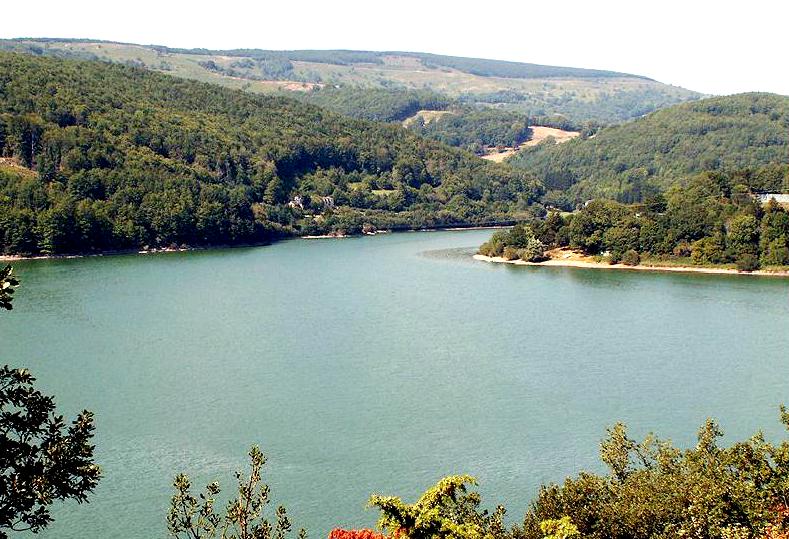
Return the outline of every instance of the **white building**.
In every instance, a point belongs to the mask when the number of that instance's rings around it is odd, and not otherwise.
[[[764,194],[757,194],[756,196],[759,201],[763,204],[768,203],[773,198],[777,203],[782,204],[789,204],[789,194],[779,193],[766,193]]]

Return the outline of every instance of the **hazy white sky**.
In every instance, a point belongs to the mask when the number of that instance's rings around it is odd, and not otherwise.
[[[606,69],[634,73],[706,93],[725,94],[746,91],[769,91],[789,95],[789,3],[785,0],[629,0],[446,1],[416,0],[263,0],[179,1],[157,0],[110,1],[84,0],[39,0],[35,2],[4,2],[0,14],[0,37],[81,37],[178,47],[290,49],[326,49],[405,50],[569,66]]]

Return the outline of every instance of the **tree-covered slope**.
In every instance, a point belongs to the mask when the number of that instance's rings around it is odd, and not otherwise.
[[[100,60],[137,66],[178,76],[256,92],[301,92],[318,104],[327,103],[334,109],[359,118],[380,119],[382,112],[375,101],[382,96],[374,90],[427,91],[462,100],[465,104],[505,106],[527,116],[562,114],[577,123],[592,121],[606,123],[625,121],[660,108],[699,97],[695,92],[661,83],[641,76],[618,72],[472,58],[454,57],[414,52],[385,52],[330,50],[277,51],[254,49],[242,49],[219,51],[204,49],[179,49],[160,46],[97,41],[36,38],[30,39],[0,40],[0,49],[61,57]],[[359,97],[359,89],[371,91],[371,95]],[[329,96],[320,93],[324,90],[331,90]]]
[[[789,160],[789,97],[762,93],[750,93],[707,99],[668,108],[629,123],[604,129],[591,138],[581,139],[560,145],[543,144],[530,149],[511,160],[512,164],[528,169],[538,175],[549,189],[570,189],[579,199],[603,196],[627,201],[638,200],[648,193],[665,187],[692,174],[706,170],[731,170],[785,163]]]
[[[454,104],[455,100],[433,92],[422,90],[416,90],[350,87],[342,88],[327,87],[317,91],[305,93],[300,92],[294,93],[294,97],[304,101],[353,118],[375,121],[392,122],[401,122],[412,116],[421,110],[444,110]]]
[[[224,244],[261,241],[285,233],[361,230],[362,225],[413,227],[508,220],[539,194],[540,185],[525,174],[507,167],[488,164],[464,152],[416,136],[397,126],[353,120],[290,99],[250,94],[119,65],[0,53],[0,157],[37,173],[0,173],[0,251],[7,253],[76,252],[182,244]]]

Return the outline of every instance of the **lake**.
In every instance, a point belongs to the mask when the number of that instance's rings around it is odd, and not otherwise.
[[[601,470],[596,451],[607,426],[622,420],[639,436],[651,430],[684,446],[691,443],[706,417],[717,417],[730,441],[762,429],[772,438],[783,435],[776,408],[789,398],[789,284],[785,279],[496,265],[472,260],[471,255],[491,230],[395,234],[347,239],[286,241],[267,247],[16,263],[22,283],[13,312],[0,315],[0,349],[3,361],[32,369],[42,390],[56,396],[60,410],[71,418],[84,407],[96,412],[96,456],[105,473],[89,504],[60,506],[45,538],[165,538],[165,518],[174,474],[187,471],[199,487],[216,478],[227,492],[233,490],[233,470],[245,467],[248,447],[257,442],[269,457],[265,475],[273,489],[273,501],[287,505],[295,528],[305,526],[312,538],[323,538],[331,528],[372,526],[377,515],[364,507],[370,493],[396,494],[411,500],[445,474],[468,473],[477,476],[486,506],[502,503],[517,522],[540,485],[586,469]]]

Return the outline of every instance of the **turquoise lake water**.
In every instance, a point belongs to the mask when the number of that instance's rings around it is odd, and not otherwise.
[[[231,491],[234,470],[245,466],[248,446],[258,442],[269,457],[266,473],[275,502],[287,505],[295,527],[305,526],[311,538],[323,538],[330,528],[372,526],[377,515],[364,507],[370,493],[396,494],[411,500],[443,475],[466,472],[477,476],[486,505],[504,504],[516,522],[542,482],[557,481],[584,468],[601,470],[596,451],[606,427],[621,419],[639,436],[651,430],[682,445],[692,444],[696,430],[709,415],[719,420],[729,441],[763,429],[771,438],[783,435],[776,407],[789,399],[789,280],[768,278],[645,273],[569,268],[515,267],[474,261],[470,256],[492,231],[477,231],[410,233],[348,239],[287,241],[267,247],[150,255],[21,262],[15,265],[23,282],[13,312],[0,315],[0,359],[33,370],[41,389],[56,396],[61,411],[71,418],[84,407],[96,413],[96,456],[105,473],[89,504],[60,506],[44,538],[165,538],[165,518],[174,474],[187,471],[198,486],[215,479]]]

